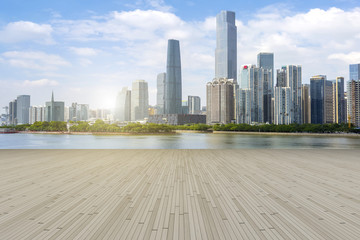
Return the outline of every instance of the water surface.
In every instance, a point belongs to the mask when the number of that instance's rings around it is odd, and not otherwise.
[[[68,135],[46,134],[0,134],[0,149],[254,149],[258,148],[277,149],[310,149],[314,148],[345,149],[360,149],[360,138],[353,137],[321,136],[313,136],[291,135],[287,136],[281,135],[256,135],[234,134],[188,133],[180,133],[172,135],[134,135],[130,136],[124,135]]]

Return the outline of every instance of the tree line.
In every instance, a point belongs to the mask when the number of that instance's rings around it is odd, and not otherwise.
[[[115,123],[109,124],[101,120],[97,120],[94,124],[91,125],[87,122],[71,122],[72,126],[69,129],[70,132],[112,132],[135,133],[166,133],[173,132],[176,130],[188,130],[208,132],[215,131],[226,131],[249,132],[273,132],[296,133],[360,133],[360,129],[353,126],[353,124],[350,129],[347,124],[292,124],[286,125],[264,124],[260,125],[238,124],[230,123],[232,124],[218,124],[214,125],[200,124],[193,124],[173,126],[172,125],[149,123],[145,124],[135,123],[130,123],[125,126],[119,126]],[[68,131],[66,122],[50,121],[52,122],[36,122],[33,124],[25,124],[14,126],[1,126],[4,127],[13,128],[18,131],[23,131],[27,130],[34,131],[51,131],[64,132]]]

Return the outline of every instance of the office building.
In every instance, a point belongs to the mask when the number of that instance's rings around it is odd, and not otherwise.
[[[201,100],[199,96],[188,96],[188,104],[189,114],[201,114]]]
[[[215,79],[233,79],[235,84],[237,80],[237,28],[235,24],[235,13],[230,11],[221,11],[216,17],[216,39],[215,62]]]
[[[186,100],[182,100],[182,114],[189,114],[189,110],[188,101]]]
[[[45,121],[49,121],[47,122],[54,121],[64,121],[64,115],[65,103],[60,101],[55,101],[54,99],[54,95],[52,92],[52,97],[50,102],[46,102],[45,111]]]
[[[163,114],[164,112],[165,97],[164,92],[165,94],[165,89],[166,73],[161,73],[157,75],[157,108],[157,114]]]
[[[121,92],[118,93],[116,100],[115,117],[115,121],[118,121],[122,122],[127,121],[131,121],[131,90],[127,90],[129,89],[127,87],[123,87]]]
[[[137,80],[132,83],[131,102],[131,121],[141,121],[148,117],[149,116],[148,111],[149,106],[148,101],[148,84],[146,81],[142,80]]]
[[[335,85],[335,81],[327,80],[325,82],[324,105],[324,123],[333,123],[334,121],[334,96],[333,85]]]
[[[236,95],[237,99],[236,100],[237,110],[236,123],[240,124],[241,123],[251,124],[251,93],[250,88],[242,89],[241,87],[238,91],[238,94]]]
[[[182,87],[181,68],[181,64],[180,49],[179,40],[168,39],[167,59],[166,76],[164,98],[164,114],[182,114]]]
[[[318,76],[313,76],[310,80],[310,88],[311,110],[311,123],[314,124],[321,124],[325,123],[325,85],[327,80],[325,75],[316,75]]]
[[[207,82],[207,91],[206,93],[207,97],[206,116],[206,120],[208,124],[214,124],[218,123],[222,124],[226,124],[230,123],[234,121],[234,80],[230,79],[223,78],[219,79],[215,78],[212,82]]]
[[[303,124],[307,124],[311,123],[311,108],[310,89],[310,85],[308,84],[303,84],[302,87],[302,122]]]
[[[30,99],[30,95],[21,95],[17,97],[17,107],[16,111],[17,111],[16,115],[17,119],[17,123],[18,125],[23,124],[29,124],[29,117]]]
[[[274,86],[273,82],[274,66],[274,54],[272,53],[259,53],[257,56],[257,65],[258,67],[268,71],[268,74],[265,74],[263,84],[264,84],[263,88],[264,98],[264,122],[271,123],[272,123],[272,115],[273,108],[272,110],[271,100],[274,96]]]

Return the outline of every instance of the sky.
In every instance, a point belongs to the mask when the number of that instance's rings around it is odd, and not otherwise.
[[[62,101],[68,106],[73,102],[90,104],[90,109],[114,107],[117,93],[124,87],[131,87],[133,80],[144,79],[149,83],[149,101],[151,105],[156,105],[156,74],[166,71],[167,39],[178,39],[180,43],[182,67],[182,91],[184,100],[190,95],[201,96],[202,105],[206,105],[206,83],[212,80],[214,76],[216,37],[215,15],[222,10],[235,11],[238,39],[238,72],[242,64],[256,64],[256,55],[260,52],[273,52],[275,57],[275,69],[288,64],[302,65],[303,83],[308,83],[311,76],[321,74],[331,79],[341,76],[348,80],[350,63],[360,63],[360,0],[271,1],[267,0],[251,1],[233,0],[214,1],[168,0],[109,0],[105,1],[91,0],[65,0],[59,1],[37,0],[0,0],[0,108],[4,107],[19,95],[27,94],[31,95],[31,105],[44,105],[51,97],[51,90],[55,95],[55,100]]]

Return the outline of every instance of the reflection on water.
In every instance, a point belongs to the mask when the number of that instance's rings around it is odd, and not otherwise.
[[[285,149],[331,148],[340,149],[360,149],[360,138],[350,137],[307,136],[258,135],[230,134],[186,133],[172,135],[153,135],[131,136],[111,136],[105,135],[101,136],[95,135],[62,135],[40,134],[0,134],[0,149],[221,149],[262,148]]]

